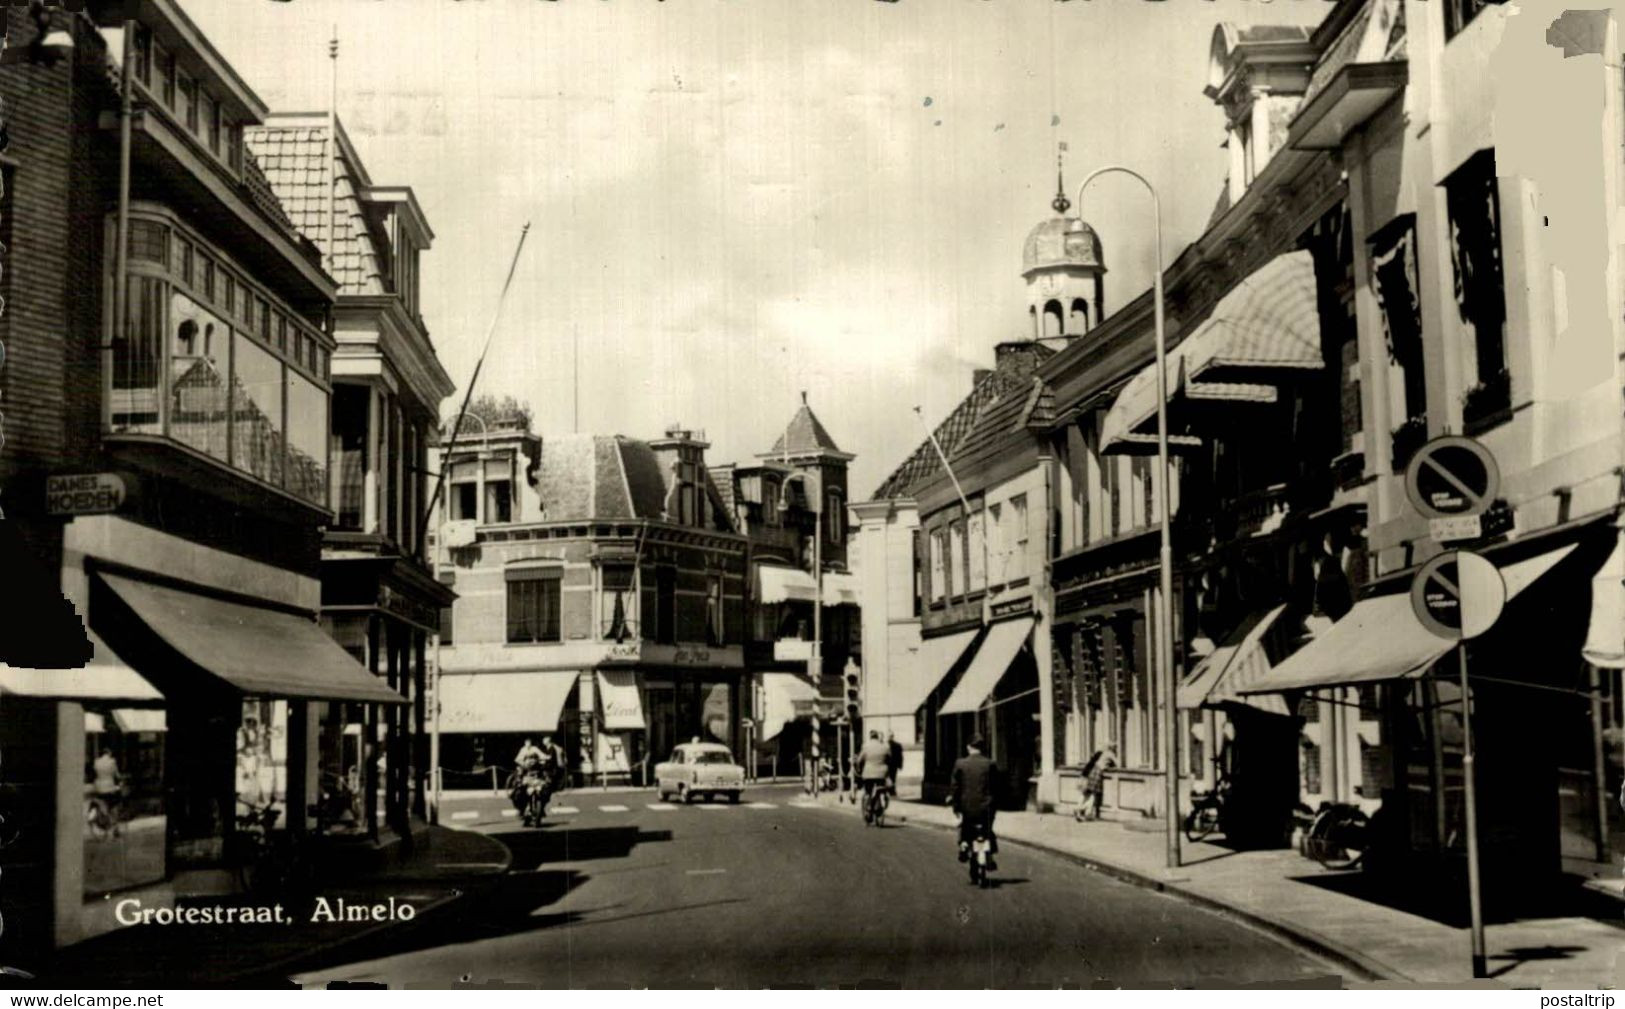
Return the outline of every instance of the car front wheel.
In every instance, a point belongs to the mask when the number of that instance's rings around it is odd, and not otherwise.
[[[728,802],[736,804],[740,801],[740,792],[736,791],[731,791],[727,793]]]

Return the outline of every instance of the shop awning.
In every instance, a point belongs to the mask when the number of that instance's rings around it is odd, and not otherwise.
[[[823,606],[852,605],[859,605],[858,588],[856,575],[841,573],[825,573],[823,581]]]
[[[166,711],[158,709],[117,708],[112,713],[115,723],[122,733],[154,733],[167,731]]]
[[[1279,714],[1288,714],[1284,701],[1274,693],[1244,698],[1237,692],[1267,675],[1272,667],[1263,644],[1264,639],[1286,608],[1282,604],[1269,610],[1257,612],[1220,646],[1200,663],[1177,689],[1176,700],[1178,708],[1191,709],[1228,702],[1245,703]]]
[[[792,600],[810,602],[815,600],[817,589],[811,573],[797,568],[758,564],[756,568],[757,580],[757,602],[773,604]]]
[[[1625,545],[1617,544],[1593,580],[1591,617],[1583,653],[1586,661],[1599,668],[1625,669]]]
[[[646,730],[647,725],[642,707],[637,675],[635,670],[626,669],[598,670],[597,680],[604,730],[613,732]]]
[[[0,696],[8,695],[43,698],[108,701],[147,704],[161,704],[164,698],[159,691],[113,653],[97,635],[87,631],[92,653],[88,665],[75,669],[37,669],[0,665]]]
[[[559,730],[560,716],[580,674],[574,670],[509,673],[442,674],[439,678],[440,698],[440,731],[444,733],[549,733]]]
[[[150,629],[184,658],[245,694],[264,697],[325,699],[404,704],[402,696],[359,664],[314,622],[296,615],[222,600],[111,574],[99,577]]]
[[[766,699],[760,725],[759,741],[765,743],[777,737],[786,725],[795,718],[795,704],[796,700],[809,701],[819,698],[818,689],[798,674],[782,672],[766,672],[761,675]]]
[[[1283,372],[1323,369],[1313,260],[1308,250],[1280,254],[1238,284],[1217,302],[1207,318],[1166,355],[1169,403],[1178,399],[1271,404],[1277,397],[1273,385]],[[1130,380],[1104,418],[1101,440],[1102,451],[1132,453],[1154,449],[1157,402],[1156,366],[1153,362]],[[1169,445],[1184,448],[1199,441],[1191,436],[1171,436]]]
[[[960,661],[967,648],[980,632],[978,628],[922,640],[912,669],[893,658],[889,682],[881,689],[876,689],[873,681],[865,695],[864,717],[914,716],[930,695]]]
[[[1027,640],[1034,623],[1033,618],[1028,617],[992,625],[963,676],[938,713],[943,716],[974,712],[990,697],[1020,649]]]
[[[1349,613],[1255,682],[1237,691],[1245,695],[1340,686],[1419,677],[1456,645],[1432,633],[1415,618],[1408,591],[1359,601]],[[1575,549],[1571,545],[1501,569],[1509,601]]]

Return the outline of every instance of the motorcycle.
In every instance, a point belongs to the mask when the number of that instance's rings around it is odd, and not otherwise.
[[[523,791],[523,824],[528,827],[539,827],[545,816],[551,790],[545,777],[539,774],[530,774],[525,777],[520,786]]]

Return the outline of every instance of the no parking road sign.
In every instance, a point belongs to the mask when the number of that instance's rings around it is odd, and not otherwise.
[[[1499,617],[1506,600],[1505,583],[1498,568],[1488,560],[1468,551],[1448,551],[1427,562],[1413,579],[1410,599],[1417,618],[1428,630],[1447,640],[1456,641],[1477,637],[1491,628]]]
[[[1416,452],[1406,469],[1406,490],[1414,506],[1426,517],[1434,519],[1481,514],[1492,504],[1499,490],[1499,469],[1491,453],[1475,440],[1459,436],[1443,436],[1429,441]]]

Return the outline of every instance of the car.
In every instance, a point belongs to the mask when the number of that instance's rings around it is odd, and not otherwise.
[[[668,760],[657,764],[654,771],[657,791],[662,800],[673,797],[689,803],[701,795],[710,798],[725,795],[730,802],[738,802],[744,783],[744,769],[734,761],[730,750],[725,745],[710,743],[688,743],[678,745]]]

